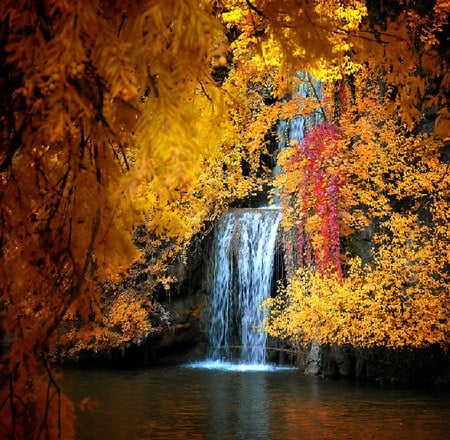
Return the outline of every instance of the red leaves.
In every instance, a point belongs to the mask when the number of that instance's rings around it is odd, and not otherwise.
[[[339,231],[338,197],[340,186],[340,181],[335,162],[337,150],[338,131],[336,127],[328,123],[323,124],[310,130],[303,139],[302,143],[294,146],[296,150],[287,166],[287,171],[296,170],[295,178],[299,179],[296,197],[299,213],[299,224],[298,245],[299,261],[300,265],[308,265],[311,259],[310,250],[312,246],[315,265],[321,271],[333,267],[341,277]],[[308,219],[313,216],[319,217],[314,222],[316,230],[312,231]],[[314,240],[311,233],[320,234],[320,240]]]

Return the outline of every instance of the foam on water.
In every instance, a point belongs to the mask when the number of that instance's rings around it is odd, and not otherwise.
[[[207,360],[205,361],[195,362],[183,365],[187,368],[194,369],[214,370],[230,372],[272,372],[279,371],[294,370],[294,367],[284,366],[277,366],[269,364],[261,363],[236,363],[224,361],[216,360]]]

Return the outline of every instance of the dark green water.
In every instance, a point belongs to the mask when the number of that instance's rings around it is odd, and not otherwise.
[[[401,440],[422,439],[437,440],[450,438],[450,391],[440,389],[414,390],[350,384],[342,382],[326,381],[320,378],[303,376],[297,371],[237,372],[174,367],[170,368],[130,370],[90,370],[72,369],[65,371],[63,388],[77,402],[87,395],[99,401],[94,412],[77,413],[77,440],[212,439],[364,439]]]

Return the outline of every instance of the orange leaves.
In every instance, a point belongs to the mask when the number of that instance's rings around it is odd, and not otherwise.
[[[131,201],[140,183],[151,183],[146,189],[155,195],[143,209],[154,216],[150,234],[162,227],[166,238],[182,242],[199,229],[214,205],[213,190],[203,191],[212,200],[205,204],[188,193],[204,189],[212,177],[202,167],[203,162],[223,157],[219,138],[222,113],[220,100],[208,76],[209,67],[205,60],[218,28],[206,9],[194,1],[149,2],[110,4],[79,0],[72,2],[46,2],[42,5],[20,0],[0,4],[0,27],[3,31],[5,51],[0,81],[7,86],[2,92],[1,130],[4,141],[0,165],[3,173],[0,191],[0,225],[1,327],[2,337],[14,339],[9,358],[1,363],[1,402],[8,402],[7,394],[24,402],[19,412],[48,410],[50,422],[37,419],[23,420],[24,430],[48,426],[49,432],[40,433],[41,437],[58,438],[53,428],[57,413],[37,384],[34,396],[26,387],[17,385],[17,395],[9,388],[7,379],[16,378],[15,365],[20,364],[20,381],[34,383],[34,363],[27,375],[23,352],[36,363],[54,347],[57,338],[73,343],[83,341],[88,346],[93,335],[98,346],[140,340],[154,330],[149,318],[154,310],[147,296],[121,296],[108,308],[99,298],[99,284],[130,265],[138,252],[131,240],[131,228],[143,218]],[[1,437],[12,438],[15,406],[6,414],[8,404],[2,405],[1,421],[7,425]],[[213,179],[215,192],[223,186],[218,173]],[[88,325],[90,321],[98,323],[94,331]],[[160,280],[166,284],[170,281],[160,273]],[[124,171],[134,167],[128,176],[124,180]],[[174,214],[170,208],[181,208]]]
[[[158,331],[155,325],[161,325],[161,322],[157,322],[156,313],[156,306],[150,298],[150,293],[140,292],[133,290],[125,290],[119,285],[115,286],[109,285],[106,291],[91,300],[87,308],[87,313],[82,317],[79,312],[80,304],[75,305],[67,314],[61,327],[63,330],[60,334],[57,342],[50,348],[64,357],[73,359],[78,357],[81,353],[104,353],[114,348],[123,346],[129,343],[139,344],[152,334]],[[94,314],[94,301],[100,302],[96,307],[101,307],[98,314]]]
[[[149,317],[152,313],[151,307],[147,303],[147,307],[139,301],[133,300],[130,296],[123,298],[124,294],[123,292],[120,297],[115,301],[115,303],[109,314],[108,321],[108,327],[115,329],[122,335],[122,342],[126,342],[132,340],[144,338],[148,334],[152,327],[149,321]]]
[[[448,142],[450,139],[450,112],[447,107],[442,107],[438,112],[435,124],[436,126],[435,131],[436,135],[440,137],[443,141]]]
[[[26,388],[25,352],[45,353],[55,340],[59,324],[68,317],[96,318],[98,328],[66,328],[68,337],[79,336],[80,346],[108,344],[137,340],[155,330],[147,317],[156,311],[146,295],[119,294],[112,305],[98,301],[98,284],[129,265],[136,256],[129,232],[144,214],[155,249],[171,243],[163,259],[181,252],[194,234],[231,202],[260,190],[260,154],[277,119],[316,111],[319,104],[316,96],[284,103],[299,80],[298,71],[313,70],[319,78],[348,80],[345,108],[327,108],[327,118],[335,118],[343,138],[323,145],[317,162],[303,156],[283,176],[286,193],[294,193],[304,169],[324,172],[315,181],[308,200],[297,200],[298,213],[286,208],[286,224],[297,225],[304,220],[315,248],[326,250],[330,240],[330,209],[324,209],[330,182],[325,176],[340,175],[344,182],[334,207],[339,207],[342,230],[349,234],[373,222],[378,228],[378,245],[372,262],[363,268],[351,255],[347,258],[349,275],[341,286],[329,273],[297,273],[287,290],[295,309],[280,310],[280,332],[314,338],[322,325],[321,340],[352,341],[356,344],[422,344],[446,341],[448,280],[441,262],[448,262],[448,170],[443,161],[442,140],[448,140],[449,116],[447,101],[449,82],[442,33],[448,21],[448,1],[438,0],[423,15],[415,12],[413,2],[402,2],[403,11],[388,19],[366,11],[363,1],[261,1],[228,0],[220,2],[177,0],[129,2],[55,1],[1,1],[0,16],[4,45],[0,118],[3,149],[1,156],[0,218],[2,331],[14,339],[11,363],[3,364],[5,377],[17,378],[14,391],[2,388],[1,403],[10,392],[14,402],[3,422],[5,437],[10,437],[16,405],[38,411],[55,409],[32,399],[45,399],[47,390],[41,376],[28,378],[37,390],[34,398]],[[213,48],[228,60],[220,90],[210,75]],[[424,113],[434,121],[434,134],[427,136],[403,130],[420,126]],[[164,275],[165,266],[155,264],[153,276],[166,288],[172,280]],[[225,28],[232,52],[225,54]],[[43,418],[33,418],[39,427]],[[287,165],[290,153],[283,153]]]

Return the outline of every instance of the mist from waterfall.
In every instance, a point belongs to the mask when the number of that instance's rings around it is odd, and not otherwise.
[[[210,267],[211,303],[211,318],[209,332],[210,359],[216,361],[221,360],[232,361],[244,364],[265,364],[267,336],[264,327],[265,314],[260,305],[270,296],[271,290],[276,242],[281,213],[276,209],[256,208],[254,209],[236,209],[223,214],[216,226]]]

